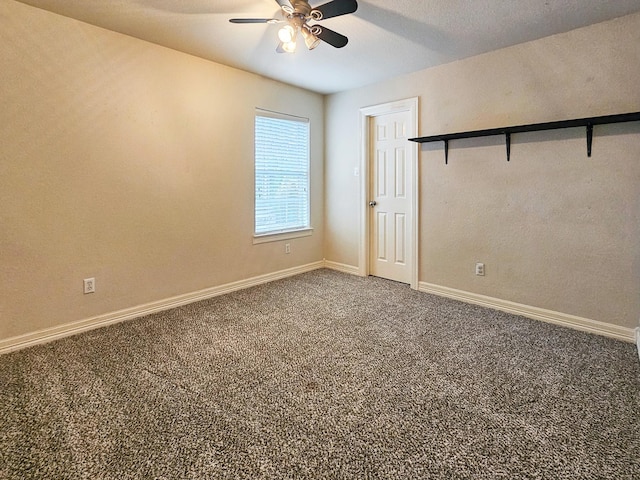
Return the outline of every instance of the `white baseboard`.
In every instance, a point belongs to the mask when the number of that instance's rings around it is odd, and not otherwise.
[[[49,342],[101,327],[133,319],[195,302],[296,275],[324,267],[324,260],[305,265],[258,276],[251,278],[172,297],[74,322],[69,323],[6,339],[0,341],[0,355],[32,346]]]
[[[275,272],[165,299],[69,323],[6,339],[0,340],[0,355],[70,336],[105,326],[133,319],[199,301],[322,268],[327,268],[359,276],[359,268],[325,260],[301,266]],[[640,328],[632,329],[553,311],[432,284],[420,281],[418,290],[424,292],[483,306],[530,318],[610,337],[637,344],[640,359]]]
[[[605,336],[628,342],[634,343],[634,330],[632,329],[572,315],[508,301],[469,292],[427,283],[419,282],[419,291],[433,294],[514,314],[591,333]]]
[[[348,265],[332,261],[324,260],[324,264],[325,268],[326,268],[346,273],[354,275],[360,275],[359,268],[355,266]]]

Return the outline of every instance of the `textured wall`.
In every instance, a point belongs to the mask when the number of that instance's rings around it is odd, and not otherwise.
[[[420,281],[426,282],[627,327],[636,327],[640,314],[640,124],[595,127],[593,158],[587,158],[584,128],[512,135],[512,161],[507,164],[503,136],[451,141],[449,165],[445,167],[442,144],[424,144],[420,151]],[[420,97],[420,135],[426,135],[592,116],[640,111],[640,15],[636,14],[408,75],[383,83],[330,96],[326,100],[325,257],[329,260],[353,266],[358,265],[359,179],[352,174],[359,161],[358,111],[363,107],[416,96]],[[486,263],[486,277],[474,276],[475,261]]]
[[[7,0],[0,3],[0,296],[0,339],[6,338],[270,272],[322,260],[323,176],[323,96],[301,90]],[[253,124],[255,106],[311,118],[312,214],[313,236],[292,240],[292,253],[285,256],[282,242],[253,245]],[[96,276],[97,293],[82,295],[82,278]]]

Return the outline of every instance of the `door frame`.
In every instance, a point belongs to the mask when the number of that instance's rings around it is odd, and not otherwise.
[[[371,158],[370,151],[370,119],[377,116],[408,111],[409,115],[409,121],[407,134],[410,139],[418,136],[419,97],[413,97],[407,99],[366,107],[360,109],[360,206],[359,210],[360,218],[360,226],[359,259],[358,273],[362,276],[368,276],[370,272],[370,220],[369,209],[371,172],[369,167]],[[410,209],[410,223],[411,233],[409,237],[408,254],[408,261],[411,266],[411,278],[410,285],[412,289],[418,289],[418,285],[419,205],[419,192],[418,143],[411,142],[408,151],[411,157],[409,162],[412,178],[411,184],[408,189]]]

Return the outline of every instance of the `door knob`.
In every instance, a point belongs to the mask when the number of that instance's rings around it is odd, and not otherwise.
[[[373,201],[370,201],[369,204],[370,207],[373,207],[377,205],[377,203],[374,199]]]

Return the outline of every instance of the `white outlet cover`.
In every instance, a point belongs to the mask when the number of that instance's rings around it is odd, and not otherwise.
[[[95,278],[88,278],[83,280],[84,292],[86,294],[91,293],[95,293]]]

